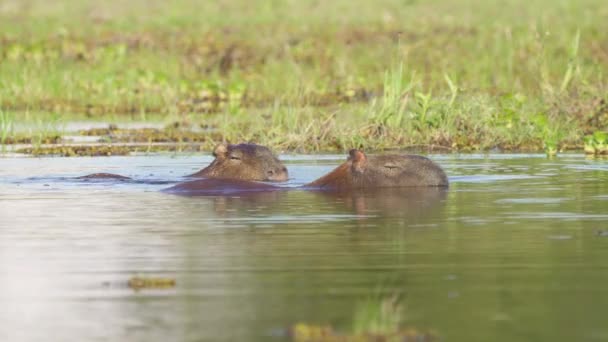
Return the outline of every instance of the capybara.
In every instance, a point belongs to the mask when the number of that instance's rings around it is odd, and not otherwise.
[[[248,144],[228,145],[220,144],[214,149],[213,154],[216,158],[209,166],[188,177],[207,178],[236,179],[241,180],[268,181],[286,181],[288,178],[288,172],[286,168],[272,153],[267,147],[254,144]]]
[[[244,180],[218,178],[220,179],[207,178],[203,179],[195,180],[177,184],[162,191],[188,196],[205,195],[228,195],[233,193],[240,194],[244,194],[249,192],[274,191],[286,190],[290,188],[286,187],[281,187],[270,184],[256,182]]]
[[[288,178],[288,172],[286,168],[272,153],[267,147],[254,144],[248,144],[228,145],[220,144],[214,150],[213,154],[215,158],[212,163],[205,168],[196,173],[188,177],[203,178],[228,179],[258,181],[286,181]],[[103,173],[96,173],[76,178],[84,180],[128,180],[131,178],[115,174]]]
[[[303,185],[300,189],[310,190],[333,191],[372,190],[384,188],[430,187],[448,187],[449,183],[446,175],[440,167],[428,158],[415,155],[388,155],[366,156],[361,150],[352,149],[348,160],[326,175],[310,183]],[[244,181],[237,183],[232,183],[228,181],[216,181],[202,180],[183,183],[167,189],[165,191],[186,195],[214,195],[234,193],[240,189],[244,192],[259,191],[275,191],[287,190],[295,188],[273,186],[268,184]]]
[[[445,172],[435,163],[428,158],[416,155],[386,155],[366,156],[362,151],[354,149],[349,151],[349,156],[346,162],[342,164],[326,175],[303,186],[307,188],[314,188],[330,190],[343,190],[366,189],[389,187],[447,187],[449,183]]]

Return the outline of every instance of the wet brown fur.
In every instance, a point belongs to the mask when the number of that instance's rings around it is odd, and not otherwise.
[[[233,192],[239,192],[258,191],[262,190],[267,191],[272,191],[276,190],[287,189],[268,184],[234,179],[207,178],[181,183],[180,183],[163,191],[179,194],[182,193],[186,195],[195,195],[200,192],[206,194],[229,194]]]
[[[76,177],[76,179],[87,180],[101,179],[126,180],[130,180],[131,178],[124,176],[115,174],[107,173],[95,173],[93,174],[86,175],[84,176]]]
[[[269,149],[261,145],[251,144],[225,145],[221,144],[216,147],[213,153],[215,160],[205,168],[189,176],[197,178],[215,178],[260,181],[286,181],[288,178],[288,173],[285,167],[272,153]]]
[[[449,185],[447,177],[442,169],[430,159],[415,155],[389,155],[367,156],[360,150],[351,150],[350,155],[346,162],[342,164],[328,174],[304,186],[308,188],[333,189],[340,190],[382,188],[380,187],[415,187],[430,186],[445,187]]]
[[[234,179],[240,180],[259,181],[286,181],[288,178],[288,172],[286,168],[272,153],[269,149],[263,146],[254,144],[248,144],[228,145],[220,144],[214,150],[213,155],[216,157],[210,165],[194,174],[188,177],[203,178]],[[127,180],[131,178],[115,174],[103,173],[96,173],[75,178],[86,180]]]
[[[301,188],[308,190],[339,191],[362,190],[371,190],[385,188],[429,187],[448,187],[449,183],[446,174],[436,163],[425,157],[414,155],[389,155],[367,156],[360,150],[351,150],[348,160],[337,167],[329,173],[310,183],[306,184]],[[288,190],[294,188],[278,187],[261,183],[241,181],[237,182],[205,182],[196,181],[180,184],[165,190],[169,192],[200,194],[207,195],[238,192],[262,191]]]
[[[347,163],[343,163],[337,167],[329,173],[314,181],[305,185],[305,187],[317,187],[321,188],[330,187],[335,187],[346,188],[352,186],[352,179],[344,176],[348,173],[348,168],[350,167]]]

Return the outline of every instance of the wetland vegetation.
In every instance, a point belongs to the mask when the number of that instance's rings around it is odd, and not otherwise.
[[[556,151],[585,148],[590,153],[601,153],[593,139],[608,128],[608,6],[601,0],[565,1],[447,1],[385,0],[377,2],[299,2],[195,1],[151,2],[140,0],[125,3],[114,0],[101,3],[76,1],[8,0],[0,1],[0,144],[27,143],[24,152],[45,153],[46,144],[63,144],[65,135],[86,133],[66,132],[65,123],[77,120],[121,124],[134,121],[170,126],[165,129],[132,131],[128,135],[100,134],[99,141],[105,144],[145,142],[152,151],[155,142],[196,143],[198,148],[210,150],[217,142],[255,142],[281,150],[305,152],[342,151],[355,147],[371,150],[414,148],[445,151]],[[64,149],[63,155],[81,154]]]
[[[60,155],[76,158],[1,158],[0,177],[0,322],[0,340],[92,340],[233,340],[268,341],[607,340],[605,258],[608,233],[606,159],[564,153],[559,159],[537,154],[498,154],[503,151],[555,153],[574,150],[596,156],[608,154],[608,6],[604,0],[459,0],[300,1],[190,0],[160,1],[0,0],[0,154]],[[297,188],[316,180],[343,161],[346,150],[420,150],[447,153],[433,156],[450,177],[450,191],[331,193],[308,191],[272,191],[241,195],[198,197],[170,196],[162,191],[213,160],[210,155],[146,154],[159,151],[193,152],[210,151],[221,142],[263,144],[282,154],[291,175],[284,187]],[[113,177],[108,173],[121,173],[135,181]],[[335,155],[298,155],[312,152],[331,152]],[[448,152],[491,152],[456,155]]]

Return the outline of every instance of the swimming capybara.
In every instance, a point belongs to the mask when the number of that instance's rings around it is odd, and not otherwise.
[[[161,191],[188,196],[211,195],[245,194],[251,192],[267,192],[285,190],[290,188],[276,186],[269,184],[237,179],[221,179],[206,178],[180,183]]]
[[[446,174],[439,166],[429,159],[421,156],[413,155],[388,155],[366,156],[362,151],[353,149],[347,161],[326,175],[310,183],[304,185],[299,189],[329,191],[372,190],[382,191],[382,188],[432,187],[448,187],[449,183]],[[211,195],[232,194],[240,192],[267,191],[283,191],[295,188],[273,186],[268,184],[244,181],[236,183],[225,181],[217,181],[201,180],[181,183],[164,191],[185,195]]]
[[[231,179],[257,181],[286,181],[288,178],[288,172],[286,168],[272,153],[267,147],[254,144],[248,144],[228,145],[220,144],[215,148],[213,153],[215,160],[205,168],[196,173],[189,176],[199,178]],[[96,173],[79,177],[75,179],[88,180],[130,180],[131,178],[115,174],[103,173]]]
[[[214,149],[213,153],[215,159],[209,166],[188,177],[230,179],[264,181],[286,181],[288,178],[288,172],[286,168],[272,153],[267,147],[254,144],[248,144],[228,145],[220,144]]]
[[[446,174],[436,163],[425,157],[414,155],[386,155],[366,156],[362,151],[354,149],[349,152],[348,160],[326,175],[303,186],[307,188],[330,190],[342,190],[365,189],[388,187],[445,187],[449,185]]]

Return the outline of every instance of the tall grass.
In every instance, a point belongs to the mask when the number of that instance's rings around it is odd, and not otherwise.
[[[384,77],[383,92],[382,97],[373,100],[370,105],[370,109],[371,123],[375,126],[378,134],[382,134],[387,129],[402,127],[406,118],[406,108],[411,92],[416,85],[415,73],[412,73],[409,80],[405,80],[403,66],[403,64],[399,64],[399,66],[386,72]]]
[[[13,128],[14,128],[13,124],[14,120],[13,116],[6,112],[0,109],[0,145],[2,145],[2,152],[5,152],[5,143],[10,135],[13,133]]]

